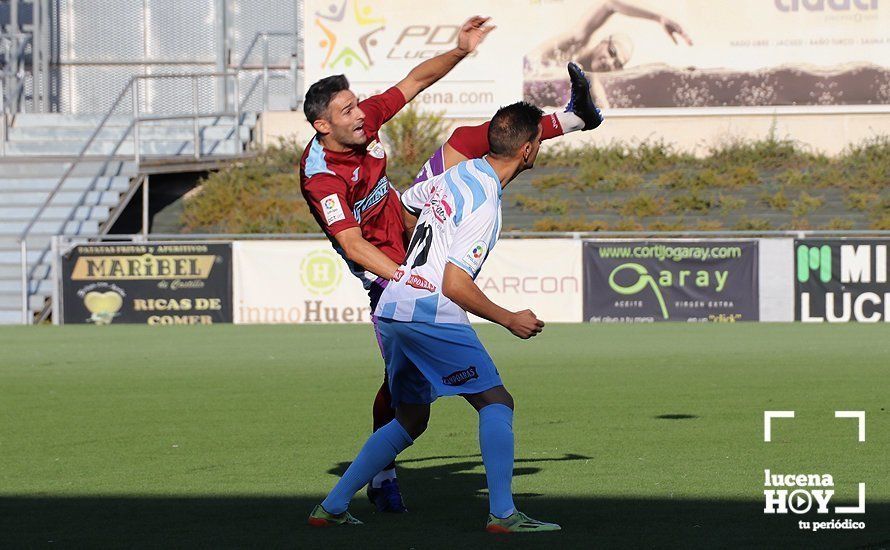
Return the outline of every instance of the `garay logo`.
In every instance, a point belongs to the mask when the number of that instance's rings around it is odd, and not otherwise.
[[[361,67],[366,70],[373,66],[372,49],[378,45],[375,35],[385,28],[385,18],[375,16],[374,2],[356,0],[343,0],[339,3],[333,2],[324,10],[317,11],[315,23],[322,31],[324,35],[318,45],[326,52],[320,67],[327,69],[348,68],[353,70]]]

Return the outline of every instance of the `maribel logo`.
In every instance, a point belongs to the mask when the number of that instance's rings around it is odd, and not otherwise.
[[[459,386],[464,384],[471,380],[479,378],[476,367],[469,367],[469,368],[455,372],[442,378],[443,384],[451,386]]]
[[[140,256],[82,256],[77,259],[71,276],[71,280],[151,280],[174,279],[207,279],[217,258],[215,255],[161,255],[145,254]]]
[[[426,290],[432,293],[436,292],[436,286],[431,283],[427,280],[421,276],[412,274],[406,284],[417,289]]]
[[[776,8],[784,12],[796,12],[802,9],[808,11],[820,12],[829,10],[834,11],[848,11],[852,10],[869,11],[873,11],[878,9],[878,0],[774,0]]]
[[[374,16],[372,7],[368,2],[359,0],[334,0],[328,5],[327,10],[320,10],[316,12],[315,24],[321,29],[324,35],[317,45],[324,51],[324,58],[320,67],[326,69],[347,68],[356,69],[360,67],[367,70],[373,63],[371,51],[378,43],[375,35],[384,29],[385,18]]]

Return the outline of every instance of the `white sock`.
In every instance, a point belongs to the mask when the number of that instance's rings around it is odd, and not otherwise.
[[[394,468],[392,469],[384,470],[375,475],[371,483],[372,488],[379,488],[382,486],[382,482],[386,480],[392,480],[396,479],[396,472]]]
[[[573,112],[557,112],[555,114],[563,131],[564,134],[576,131],[579,131],[583,129],[585,124],[583,120]]]

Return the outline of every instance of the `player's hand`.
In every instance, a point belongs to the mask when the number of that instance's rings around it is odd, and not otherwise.
[[[662,17],[660,22],[665,31],[675,44],[679,44],[675,35],[678,35],[684,39],[688,46],[694,45],[689,37],[678,23],[670,19]]]
[[[543,330],[545,323],[537,318],[535,314],[530,310],[525,310],[514,313],[507,327],[515,336],[524,339],[528,339],[537,335]]]
[[[473,16],[464,23],[459,32],[457,48],[465,54],[472,53],[476,48],[484,39],[487,34],[497,27],[485,24],[490,20],[490,17],[477,16]]]

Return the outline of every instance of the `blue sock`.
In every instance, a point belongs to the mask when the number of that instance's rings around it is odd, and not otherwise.
[[[512,514],[515,510],[511,486],[513,470],[514,452],[514,439],[512,427],[513,413],[512,409],[502,404],[491,404],[479,410],[479,435],[481,452],[485,470],[489,492],[490,512],[499,518],[504,518]]]
[[[346,510],[354,494],[370,481],[375,475],[396,458],[398,454],[412,444],[413,440],[397,420],[393,420],[372,434],[363,447],[354,461],[347,469],[341,478],[322,503],[323,508],[330,514],[340,514]]]

